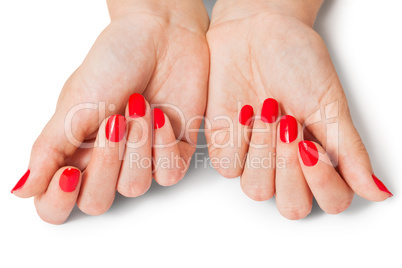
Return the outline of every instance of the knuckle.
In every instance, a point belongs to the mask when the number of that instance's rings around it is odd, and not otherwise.
[[[270,189],[261,189],[246,187],[245,188],[244,186],[243,191],[247,196],[253,200],[258,201],[264,201],[268,200],[272,198],[274,194],[274,190]]]
[[[171,186],[177,183],[183,178],[184,174],[185,173],[181,171],[183,170],[175,169],[171,169],[173,170],[167,170],[159,171],[155,173],[155,179],[158,183],[159,185],[164,186]]]
[[[334,206],[327,209],[325,209],[325,212],[329,214],[333,214],[334,215],[339,214],[346,210],[351,204],[352,202],[352,198],[349,198],[339,203]]]
[[[360,136],[355,143],[354,146],[354,147],[357,153],[358,153],[363,156],[366,156],[367,154],[367,150],[363,142],[360,138]]]
[[[259,133],[258,133],[253,136],[252,137],[250,144],[250,146],[254,146],[258,148],[262,146],[267,145],[269,142],[268,135],[259,135]]]
[[[151,185],[151,180],[148,181],[144,181],[132,183],[130,183],[123,185],[119,184],[117,188],[117,191],[121,194],[126,197],[137,197],[142,195],[146,193],[149,189]]]
[[[300,165],[299,162],[299,160],[297,154],[290,154],[288,155],[283,157],[279,155],[278,157],[277,155],[277,159],[284,159],[286,166],[287,167],[291,168],[292,167],[296,167]]]
[[[51,217],[50,217],[47,215],[42,214],[38,213],[38,215],[43,221],[48,223],[51,224],[55,225],[59,225],[65,222],[66,219],[58,219]]]
[[[79,201],[81,202],[77,202],[78,208],[83,212],[89,215],[93,216],[97,216],[105,213],[111,206],[111,203],[113,202],[108,203],[104,202],[94,202],[96,201],[89,202],[85,202]]]
[[[281,215],[290,220],[299,220],[306,217],[311,211],[311,208],[313,207],[306,205],[303,206],[299,205],[288,205],[281,209],[279,209]]]
[[[253,200],[258,201],[264,201],[268,200],[272,198],[275,192],[274,187],[268,184],[261,183],[254,181],[250,180],[246,180],[246,182],[245,183],[241,183],[241,187],[243,191],[247,196]]]
[[[127,139],[128,141],[135,144],[140,142],[143,141],[143,138],[147,138],[149,135],[148,130],[143,127],[139,122],[135,121],[131,121],[129,124],[128,134]]]
[[[314,187],[314,188],[319,189],[328,189],[328,186],[329,188],[331,182],[327,179],[329,178],[321,177],[309,177],[309,183],[315,186]]]
[[[62,150],[59,149],[49,144],[49,142],[47,138],[46,137],[41,135],[34,143],[32,147],[32,154],[36,159],[36,161],[44,161],[48,162],[49,159],[52,159],[52,163],[61,166],[64,162],[67,157]]]
[[[229,179],[236,178],[240,176],[242,172],[243,171],[238,169],[232,168],[225,168],[220,167],[216,168],[219,173],[224,177]]]
[[[49,210],[44,208],[38,204],[40,203],[42,198],[38,196],[35,196],[34,200],[34,204],[38,215],[44,222],[55,225],[59,225],[65,222],[69,214],[63,215],[62,211],[66,209],[62,208],[58,208],[58,207],[51,208],[51,211],[57,211],[62,213],[57,213],[57,217],[54,213],[49,213]]]

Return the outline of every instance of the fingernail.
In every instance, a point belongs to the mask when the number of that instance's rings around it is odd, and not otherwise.
[[[278,115],[278,103],[275,99],[269,98],[264,101],[263,106],[261,112],[261,120],[266,123],[272,123],[276,122]]]
[[[165,118],[164,114],[162,110],[158,108],[155,108],[153,111],[154,125],[154,129],[158,129],[163,127],[165,123]]]
[[[126,120],[124,116],[120,115],[114,115],[108,118],[105,130],[107,139],[112,142],[118,142],[122,140],[125,134]]]
[[[241,110],[239,116],[239,122],[243,125],[248,126],[251,124],[252,120],[252,118],[254,114],[252,106],[248,105],[244,105]]]
[[[132,118],[144,117],[146,109],[145,101],[144,97],[141,94],[135,93],[131,95],[129,99],[129,116]]]
[[[80,172],[78,169],[72,168],[66,168],[61,175],[59,182],[59,185],[62,191],[63,190],[65,192],[73,192],[78,184],[80,176]]]
[[[389,194],[389,197],[392,197],[393,195],[387,188],[383,183],[384,182],[380,181],[373,173],[372,177],[377,186],[380,190]]]
[[[12,194],[15,191],[19,190],[23,187],[27,180],[30,174],[30,170],[28,169],[26,172],[17,183],[11,191]]]
[[[298,145],[299,145],[299,149],[301,158],[305,166],[309,166],[310,167],[316,165],[318,161],[319,157],[316,145],[313,142],[309,141],[305,140],[307,141],[300,141]]]
[[[280,138],[282,142],[286,143],[290,143],[294,141],[297,138],[298,134],[298,125],[296,120],[293,116],[287,115],[286,115],[281,118],[280,123]]]

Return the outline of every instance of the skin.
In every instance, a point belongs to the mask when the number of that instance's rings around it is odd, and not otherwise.
[[[269,199],[275,194],[278,210],[284,216],[290,219],[299,219],[308,215],[311,209],[313,193],[322,208],[329,213],[338,213],[344,210],[350,205],[354,192],[367,199],[374,201],[382,201],[390,196],[378,188],[372,178],[373,172],[367,152],[350,116],[347,101],[341,85],[323,40],[312,28],[317,13],[322,1],[305,1],[219,0],[214,8],[210,26],[207,36],[211,57],[209,88],[206,118],[209,123],[206,127],[206,134],[211,158],[219,159],[230,158],[230,164],[225,166],[216,163],[215,167],[219,173],[228,178],[241,177],[241,185],[244,192],[253,199],[260,201]],[[289,144],[280,141],[276,124],[266,124],[258,118],[263,101],[267,98],[274,98],[279,102],[281,113],[293,115],[299,122],[299,135],[297,140]],[[314,139],[320,151],[328,153],[320,156],[320,160],[327,158],[327,164],[321,163],[313,168],[305,167],[299,156],[297,144],[301,139]],[[236,155],[248,164],[250,158],[273,155],[273,161],[280,159],[286,164],[286,168],[262,168],[258,166],[249,167],[234,164]],[[257,116],[250,126],[244,126],[238,123],[239,107],[247,104],[253,106]],[[339,131],[327,128],[327,119],[315,120],[317,113],[324,115],[335,115]],[[234,134],[231,138],[227,131],[229,126],[226,120],[214,120],[219,115],[227,115],[234,123]],[[220,147],[230,139],[239,142],[232,146]],[[257,148],[249,144],[269,144],[264,148]],[[324,197],[336,193],[332,199]],[[261,129],[267,131],[261,134],[257,131]],[[309,120],[318,121],[309,125]],[[336,171],[329,160],[335,163]]]
[[[33,146],[29,168],[31,172],[25,185],[13,193],[19,197],[35,197],[35,206],[40,217],[48,223],[62,224],[68,217],[75,203],[87,214],[98,215],[107,211],[113,202],[116,190],[128,197],[135,197],[145,193],[151,185],[152,177],[161,185],[168,186],[177,183],[184,175],[194,151],[202,115],[206,109],[206,133],[211,158],[232,158],[236,155],[251,163],[251,156],[273,155],[273,168],[232,166],[233,160],[227,168],[215,167],[223,176],[231,178],[241,176],[241,186],[246,194],[256,200],[267,200],[275,194],[280,213],[290,219],[301,219],[310,212],[313,194],[324,211],[335,214],[345,210],[352,200],[354,192],[370,200],[383,201],[390,195],[378,189],[371,177],[373,173],[367,153],[350,117],[346,99],[325,45],[312,26],[321,1],[297,1],[219,0],[214,9],[211,24],[202,2],[198,0],[109,0],[108,4],[111,22],[98,38],[83,62],[67,81],[60,95],[56,111]],[[280,141],[277,123],[267,124],[256,117],[249,127],[238,124],[238,104],[250,104],[259,115],[263,100],[269,97],[279,100],[281,114],[292,114],[299,122],[297,139],[289,144]],[[114,114],[121,114],[129,118],[127,102],[131,93],[140,93],[145,97],[146,109],[144,117],[131,119],[127,124],[123,140],[116,142],[107,141],[105,131],[107,119]],[[104,102],[106,107],[114,106],[103,113],[96,109],[84,109],[75,114],[70,125],[72,134],[79,143],[95,142],[95,149],[81,149],[67,139],[64,124],[71,108],[79,104]],[[161,159],[172,154],[182,161],[176,166],[154,168],[148,167],[131,169],[126,158],[131,153],[137,153],[145,158]],[[319,163],[313,167],[306,167],[300,158],[297,143],[307,136],[317,141],[316,145],[321,154]],[[304,128],[302,124],[320,109],[327,114],[336,113],[339,126],[339,139],[335,136],[338,132],[327,132],[325,122],[319,122]],[[152,105],[169,104],[179,107],[184,116],[184,121],[171,109],[162,107],[166,124],[151,135],[152,125]],[[81,170],[78,186],[71,192],[63,192],[58,185],[64,169],[75,167]],[[227,139],[227,125],[216,119],[217,115],[231,118],[236,133],[230,139],[239,141],[236,146],[219,148]],[[139,149],[126,147],[126,141],[134,142],[144,135],[147,140]],[[280,159],[284,160],[286,168],[275,168]],[[192,124],[184,124],[196,116]],[[338,103],[336,108],[327,104]],[[250,139],[252,144],[269,146],[250,146]],[[337,164],[335,169],[330,160]],[[256,130],[266,130],[265,134]]]
[[[145,193],[151,184],[153,175],[159,184],[166,186],[177,183],[184,175],[196,147],[197,133],[205,110],[209,67],[209,53],[205,35],[208,27],[209,18],[201,0],[141,1],[133,0],[125,1],[109,0],[108,4],[111,22],[99,36],[83,62],[66,82],[61,92],[55,113],[33,145],[29,167],[31,173],[23,188],[13,192],[16,196],[25,198],[35,196],[35,203],[39,216],[49,223],[60,224],[67,218],[76,201],[80,209],[90,215],[99,215],[108,210],[113,201],[116,189],[125,196],[134,197]],[[120,151],[124,151],[124,140],[116,144],[105,142],[105,126],[107,118],[114,114],[128,114],[127,104],[129,96],[134,93],[140,93],[146,98],[146,115],[127,124],[126,138],[134,142],[140,132],[139,124],[134,124],[143,120],[149,131],[152,127],[151,105],[170,104],[179,107],[185,118],[181,118],[174,110],[164,107],[159,107],[164,111],[166,123],[162,128],[155,130],[154,136],[147,135],[145,145],[133,151],[142,155],[158,159],[162,156],[173,154],[183,161],[176,166],[159,169],[152,174],[151,167],[136,170],[130,169],[119,158]],[[64,124],[70,109],[76,105],[89,102],[97,104],[104,101],[106,108],[112,103],[116,109],[103,113],[96,109],[84,109],[76,113],[71,122],[71,132],[78,142],[95,142],[95,149],[77,149],[78,145],[70,142],[66,137]],[[59,187],[50,187],[58,184],[51,181],[58,181],[65,166],[74,166],[82,170],[82,181],[72,193],[64,194]],[[179,143],[162,148],[151,148],[152,145],[165,145],[173,142],[179,138]],[[192,117],[199,117],[190,125],[184,125]],[[50,209],[51,204],[58,204],[59,213],[54,213],[56,208]],[[96,145],[107,144],[101,148]]]

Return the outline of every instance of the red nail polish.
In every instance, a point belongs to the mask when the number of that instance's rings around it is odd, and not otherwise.
[[[286,143],[290,143],[294,141],[297,138],[298,134],[298,125],[296,120],[293,116],[287,115],[286,115],[281,118],[280,123],[280,138],[282,142]]]
[[[135,93],[131,95],[129,99],[129,116],[132,118],[144,117],[146,109],[145,101],[144,97],[141,94]]]
[[[309,166],[309,167],[313,166],[317,164],[319,158],[318,151],[316,146],[313,142],[309,141],[305,140],[307,141],[300,141],[298,145],[299,145],[299,150],[301,158],[305,166]]]
[[[11,191],[12,194],[13,192],[18,190],[22,188],[26,182],[30,174],[30,170],[28,169],[27,171],[21,178],[14,187]]]
[[[164,114],[162,110],[158,108],[155,108],[153,111],[154,125],[154,129],[158,129],[163,127],[165,123],[165,118]]]
[[[59,184],[60,188],[65,192],[73,192],[76,188],[77,184],[78,186],[80,176],[80,172],[78,169],[72,168],[68,168],[64,170],[60,177]]]
[[[118,142],[122,140],[125,134],[126,120],[124,116],[120,115],[114,115],[108,118],[105,130],[107,139],[112,142]]]
[[[269,98],[264,101],[263,106],[261,112],[261,120],[266,123],[272,123],[276,122],[278,115],[278,103],[275,99]]]
[[[241,110],[239,116],[239,122],[243,125],[248,126],[251,124],[253,115],[254,115],[253,108],[252,106],[248,105],[244,105]]]
[[[392,197],[393,195],[387,188],[383,183],[384,182],[380,181],[373,173],[372,177],[377,186],[380,190],[385,192],[389,194],[389,197]]]

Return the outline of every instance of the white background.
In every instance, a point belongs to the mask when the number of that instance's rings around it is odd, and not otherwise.
[[[136,199],[129,199],[118,196],[110,211],[99,217],[86,216],[76,208],[67,222],[59,227],[42,222],[36,214],[32,199],[20,199],[10,194],[10,190],[25,171],[28,163],[31,145],[53,112],[60,89],[72,71],[79,65],[97,36],[109,21],[105,1],[87,0],[54,1],[34,0],[1,1],[0,6],[0,83],[1,117],[0,202],[1,206],[0,235],[0,267],[152,267],[402,267],[401,247],[402,233],[402,159],[401,155],[402,123],[401,87],[402,61],[402,2],[394,0],[327,0],[321,10],[315,26],[326,42],[349,100],[353,117],[370,154],[376,174],[396,196],[382,203],[371,203],[356,196],[348,211],[336,216],[326,215],[315,205],[310,216],[300,221],[289,221],[279,215],[273,200],[258,203],[249,199],[241,192],[238,179],[226,180],[210,167],[194,169],[194,164],[183,180],[175,186],[166,188],[154,184],[148,193]],[[207,156],[205,148],[196,151]],[[208,1],[210,10],[214,1]],[[200,142],[205,141],[201,134]]]

